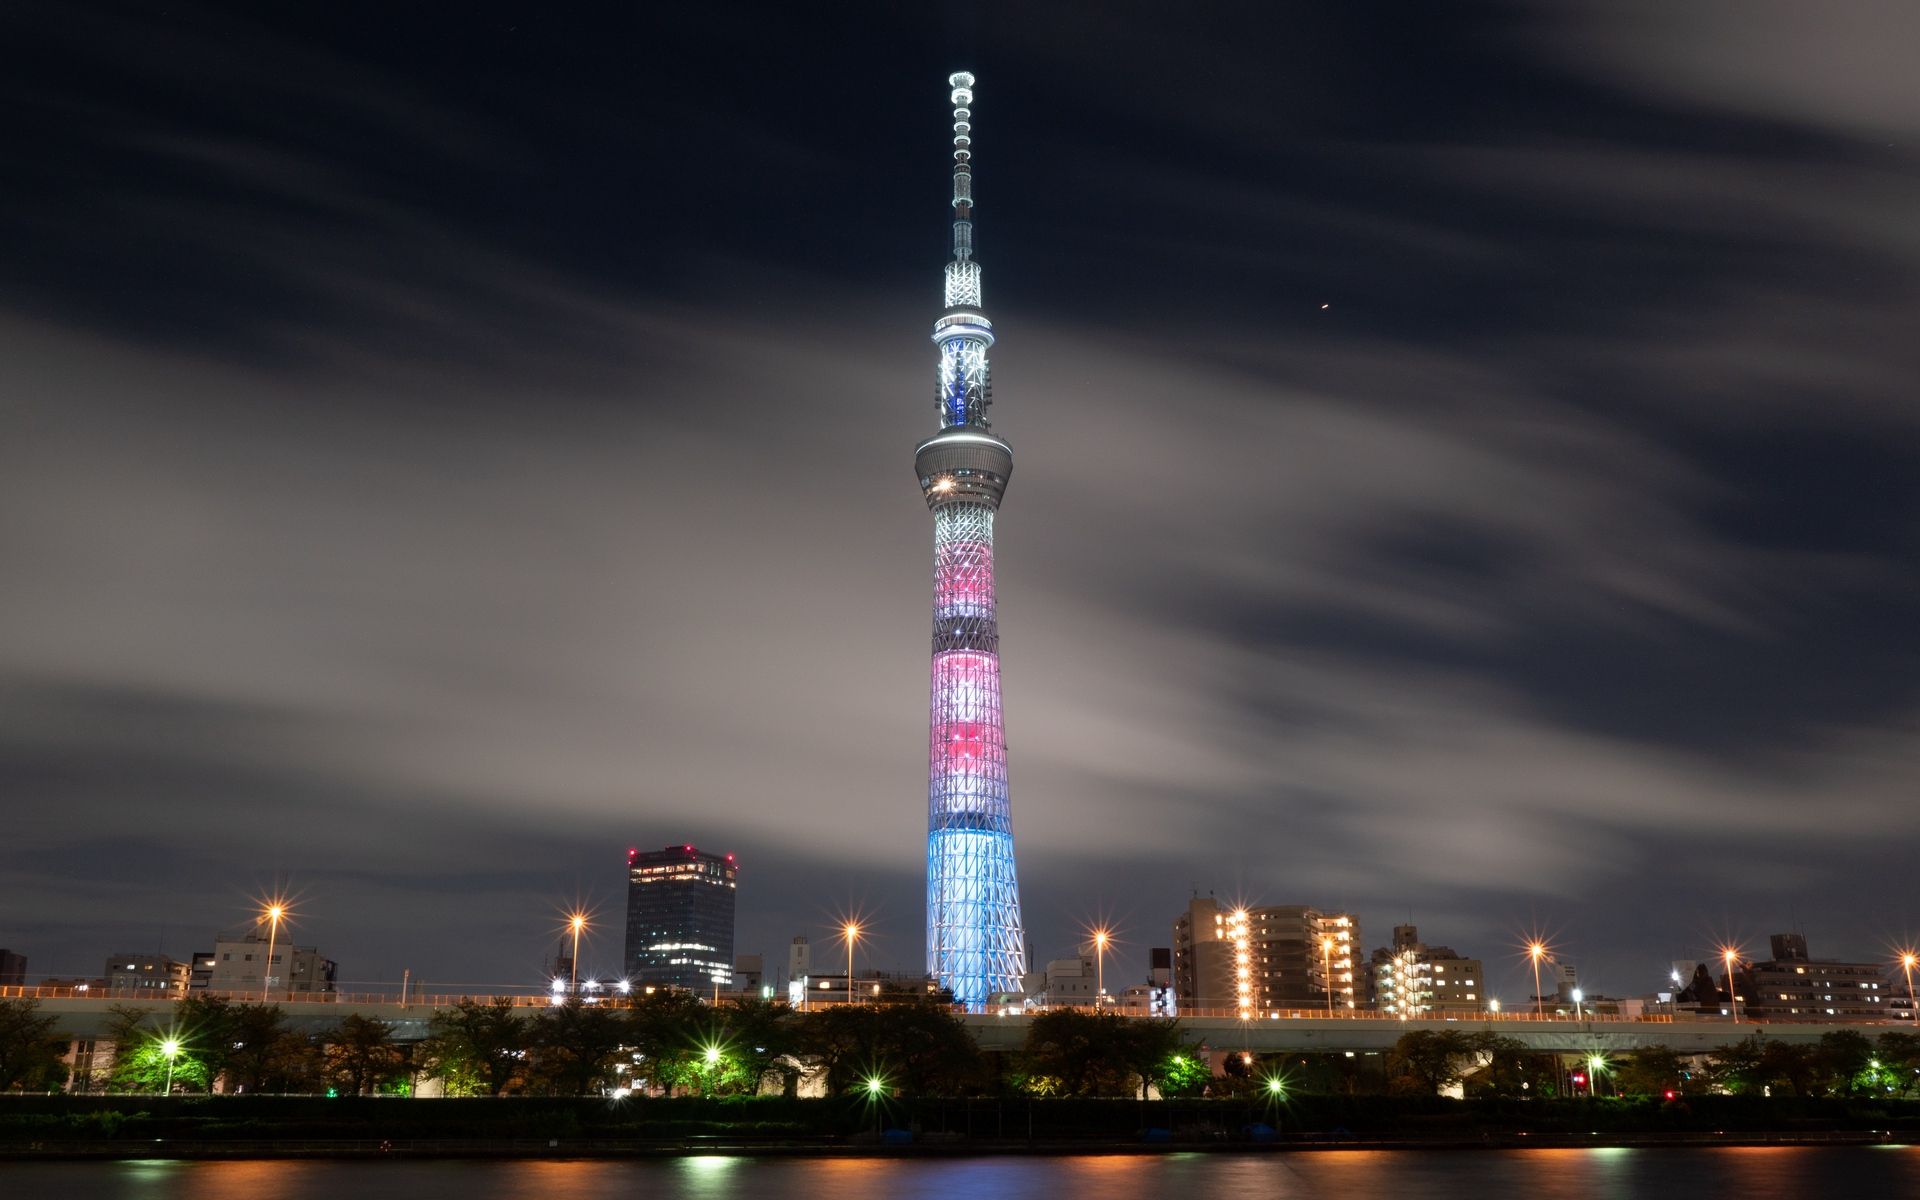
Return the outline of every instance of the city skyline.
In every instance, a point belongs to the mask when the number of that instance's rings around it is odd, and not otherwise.
[[[1027,931],[1043,962],[1104,920],[1145,953],[1193,890],[1355,912],[1373,929],[1403,918],[1493,965],[1524,930],[1545,926],[1610,991],[1686,951],[1796,928],[1835,957],[1877,956],[1916,934],[1919,485],[1911,472],[1917,103],[1879,47],[1908,44],[1879,20],[1767,8],[1773,39],[1743,40],[1734,6],[1635,12],[1539,3],[1400,13],[1387,30],[1358,10],[1168,25],[994,9],[971,31],[934,17],[815,13],[747,39],[724,12],[534,23],[484,5],[451,30],[425,16],[221,12],[189,5],[114,21],[43,4],[8,15],[30,63],[3,87],[27,123],[0,211],[22,237],[0,272],[0,512],[0,777],[11,833],[0,853],[0,943],[63,975],[157,944],[183,958],[280,881],[307,897],[299,940],[340,959],[344,979],[471,978],[552,950],[555,913],[577,898],[617,911],[625,848],[687,842],[741,856],[739,948],[768,954],[859,911],[880,963],[920,961],[926,520],[902,494],[902,449],[925,437],[925,344],[946,73],[980,73],[1002,382],[1019,397],[1020,519],[1001,537],[1009,698]]]

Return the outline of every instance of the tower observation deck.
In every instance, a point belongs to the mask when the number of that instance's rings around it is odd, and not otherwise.
[[[928,973],[972,1011],[984,1009],[1002,995],[1020,993],[1026,962],[1015,865],[1002,716],[993,563],[993,526],[1012,468],[1012,448],[989,430],[985,412],[992,400],[987,353],[994,343],[993,329],[982,309],[981,268],[973,256],[971,137],[974,76],[961,71],[949,77],[953,115],[953,259],[945,266],[944,311],[932,330],[939,357],[935,399],[941,429],[916,448],[915,465],[921,489],[934,517],[934,599],[931,676],[927,934]]]

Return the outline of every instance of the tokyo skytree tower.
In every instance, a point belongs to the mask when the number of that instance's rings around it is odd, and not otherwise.
[[[1012,449],[987,429],[990,386],[987,352],[994,342],[991,324],[981,310],[981,267],[973,258],[971,147],[972,74],[960,72],[949,77],[954,120],[953,260],[945,266],[944,313],[934,325],[933,338],[940,354],[936,398],[941,430],[916,448],[915,470],[934,519],[934,603],[932,636],[927,925],[928,973],[972,1011],[984,1008],[1002,994],[1021,992],[1026,959],[1015,866],[1002,718],[993,565],[993,523],[1012,469]]]

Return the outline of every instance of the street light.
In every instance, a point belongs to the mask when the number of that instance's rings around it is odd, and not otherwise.
[[[854,956],[854,949],[861,932],[860,926],[854,921],[849,921],[844,924],[842,933],[846,942],[848,959],[846,992],[848,1004],[855,1003]]]
[[[1104,997],[1104,953],[1110,939],[1110,932],[1103,927],[1095,929],[1092,933],[1092,939],[1096,952],[1096,988],[1095,1007],[1099,1008]]]
[[[1605,1058],[1597,1054],[1590,1057],[1588,1061],[1590,1085],[1590,1095],[1596,1097],[1598,1093],[1598,1085],[1605,1062]]]
[[[263,914],[270,927],[270,934],[267,961],[263,968],[263,979],[262,1002],[264,1003],[269,997],[278,928],[287,911],[285,904],[277,898],[266,905]]]
[[[585,913],[575,911],[569,915],[568,921],[572,936],[572,948],[570,962],[570,991],[577,991],[578,977],[578,960],[580,937],[588,922]]]
[[[1540,979],[1540,962],[1547,953],[1547,946],[1537,939],[1527,945],[1527,952],[1532,961],[1533,976],[1535,985],[1536,1015],[1544,1017],[1544,1001]]]
[[[167,1072],[165,1094],[171,1096],[171,1091],[176,1058],[181,1049],[181,1042],[176,1038],[170,1037],[162,1041],[160,1048],[163,1055],[167,1060]]]
[[[1920,1008],[1916,1008],[1913,975],[1916,965],[1920,965],[1920,956],[1911,950],[1902,954],[1900,959],[1909,993],[1909,1019],[1914,1022],[1916,1028],[1920,1028]]]
[[[1581,989],[1576,987],[1571,992],[1571,998],[1575,1005],[1576,1009],[1576,1020],[1581,1020],[1581,1006],[1583,999],[1583,993]]]
[[[1722,957],[1725,964],[1727,988],[1730,1000],[1733,1022],[1740,1023],[1739,1002],[1734,972],[1739,960],[1739,951],[1733,947],[1724,947]]]

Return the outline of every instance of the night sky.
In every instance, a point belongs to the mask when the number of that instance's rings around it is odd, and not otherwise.
[[[1028,930],[1040,960],[1071,954],[1086,922],[1112,921],[1131,980],[1190,894],[1356,909],[1371,948],[1400,920],[1488,964],[1503,995],[1526,995],[1517,942],[1547,931],[1594,991],[1637,996],[1720,939],[1802,929],[1816,956],[1877,957],[1920,932],[1920,96],[1915,5],[1751,0],[1527,4],[973,5],[963,20],[930,5],[621,5],[555,15],[536,5],[7,5],[0,226],[0,944],[30,955],[30,973],[96,974],[110,951],[202,949],[278,882],[298,895],[297,939],[340,960],[343,981],[533,984],[576,897],[601,909],[585,966],[615,969],[627,848],[689,842],[741,858],[738,950],[771,956],[855,907],[873,921],[878,966],[920,966],[932,529],[910,460],[935,423],[932,327],[949,240],[947,73],[973,70],[977,239],[996,330],[994,422],[1018,460],[997,533],[1012,801]]]

